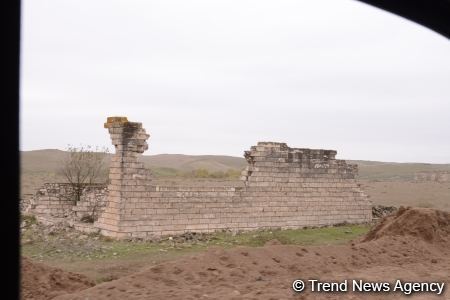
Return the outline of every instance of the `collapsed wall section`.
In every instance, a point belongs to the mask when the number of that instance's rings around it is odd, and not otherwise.
[[[75,201],[75,192],[73,186],[68,183],[45,183],[29,200],[27,206],[23,208],[23,213],[31,213],[42,220],[52,218],[67,218],[74,221],[78,221],[88,217],[95,220],[104,209],[107,191],[105,186],[101,184],[95,184],[87,185],[82,189],[79,201]]]
[[[290,186],[297,187],[297,183],[301,183],[303,178],[310,178],[314,179],[318,178],[341,179],[355,179],[357,172],[357,165],[348,164],[343,160],[336,160],[334,156],[338,153],[333,150],[294,148],[288,147],[285,143],[265,142],[259,142],[256,146],[252,146],[250,151],[245,151],[244,156],[249,164],[242,173],[242,180],[246,181],[247,186],[259,186],[263,187],[274,186]]]
[[[36,192],[30,200],[29,206],[25,210],[25,212],[33,212],[35,215],[39,216],[60,217],[58,218],[67,217],[72,213],[72,208],[75,204],[74,198],[70,196],[73,194],[73,189],[70,184],[50,183],[46,183]]]
[[[284,143],[261,142],[244,153],[249,165],[243,172],[244,187],[206,187],[160,186],[152,185],[149,174],[138,160],[139,155],[148,148],[146,140],[149,136],[142,127],[141,123],[128,122],[125,117],[111,117],[104,126],[109,130],[116,152],[111,163],[109,193],[107,200],[107,206],[95,225],[103,234],[119,238],[128,237],[138,237],[145,238],[151,236],[178,234],[188,231],[209,232],[220,230],[251,230],[269,228],[293,228],[329,225],[346,222],[351,223],[371,222],[371,205],[367,197],[356,182],[357,166],[335,159],[336,151],[290,148]]]
[[[335,224],[344,222],[353,223],[362,223],[371,221],[371,204],[355,179],[358,171],[357,164],[348,164],[343,160],[335,159],[337,152],[333,150],[294,148],[288,147],[285,143],[259,142],[256,146],[252,146],[249,151],[245,151],[244,156],[249,164],[243,172],[241,179],[245,181],[247,187],[246,196],[254,201],[270,202],[277,210],[277,214],[282,216],[279,220],[281,224],[285,222],[291,226],[315,226]]]
[[[419,172],[415,173],[414,178],[414,180],[419,182],[428,181],[439,182],[441,183],[446,182],[450,182],[450,171],[441,171],[438,170],[434,171],[427,171]]]

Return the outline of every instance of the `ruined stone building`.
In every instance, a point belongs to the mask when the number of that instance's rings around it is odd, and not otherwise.
[[[146,238],[152,236],[181,234],[188,231],[203,232],[211,232],[221,230],[251,230],[269,228],[300,228],[308,226],[322,226],[343,223],[363,223],[371,221],[371,204],[367,197],[356,182],[357,166],[335,159],[336,151],[295,148],[288,147],[285,143],[261,142],[244,152],[248,165],[242,173],[243,186],[229,187],[222,186],[214,187],[162,186],[154,184],[148,171],[138,159],[148,147],[146,140],[150,137],[140,123],[130,122],[124,117],[110,117],[105,124],[116,150],[110,165],[110,182],[98,220],[92,225],[105,235],[119,238],[130,237]]]
[[[450,182],[450,171],[438,170],[434,171],[430,171],[416,172],[414,178],[415,181],[420,181],[418,182],[425,181],[430,181],[443,183],[444,182]]]

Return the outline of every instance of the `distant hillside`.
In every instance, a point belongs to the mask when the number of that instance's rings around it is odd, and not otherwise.
[[[162,154],[158,155],[143,155],[142,160],[147,168],[151,169],[154,177],[194,177],[207,178],[238,179],[241,170],[246,166],[246,162],[244,158],[228,156],[210,155],[201,155],[197,156],[177,154]],[[34,193],[37,188],[46,182],[60,182],[65,180],[57,175],[58,170],[67,153],[64,151],[52,149],[44,149],[46,150],[24,151],[21,152],[21,194],[27,194]]]
[[[146,167],[153,169],[163,168],[168,169],[172,169],[182,171],[190,171],[198,169],[205,169],[211,172],[222,171],[226,171],[230,169],[241,169],[246,166],[246,162],[244,158],[230,156],[210,155],[200,155],[196,156],[192,155],[174,154],[161,154],[157,155],[143,155],[142,160]],[[56,173],[61,163],[64,159],[66,155],[65,151],[53,149],[44,149],[46,150],[21,151],[21,168],[23,172],[42,173]]]
[[[144,155],[142,159],[145,165],[151,168],[170,168],[185,171],[189,171],[197,169],[205,169],[212,172],[217,171],[226,171],[229,169],[243,169],[247,164],[244,158],[230,156],[208,155],[201,155],[197,156],[177,154],[161,154],[159,155]]]
[[[359,170],[359,179],[376,180],[413,180],[415,172],[427,171],[446,170],[450,171],[450,164],[438,164],[416,163],[402,163],[388,162],[366,161],[357,161],[347,160],[347,162],[352,163],[358,164]]]
[[[22,172],[27,172],[38,173],[42,172],[46,173],[50,172],[52,173],[56,171],[61,162],[64,158],[67,152],[63,151],[54,149],[44,149],[46,150],[21,151],[20,155],[21,163],[21,168]]]
[[[247,163],[244,158],[240,157],[213,155],[193,155],[171,154],[160,154],[158,155],[143,155],[142,160],[146,166],[152,170],[155,176],[171,177],[201,169],[211,172],[226,172],[230,170],[238,171],[244,169]],[[413,180],[415,172],[423,171],[444,170],[450,170],[450,164],[403,163],[368,161],[353,161],[349,160],[348,163],[355,163],[359,165],[359,173],[361,179],[375,180]],[[32,175],[35,177],[44,177],[55,178],[58,168],[66,153],[60,150],[49,149],[45,150],[25,151],[21,152],[21,163],[22,175]]]

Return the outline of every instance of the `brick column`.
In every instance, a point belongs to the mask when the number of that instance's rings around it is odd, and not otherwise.
[[[115,153],[111,159],[109,177],[110,181],[108,188],[107,204],[105,210],[100,216],[94,226],[101,229],[102,233],[109,236],[120,237],[127,236],[129,231],[126,225],[127,214],[132,213],[129,209],[131,200],[136,192],[145,192],[146,188],[150,184],[151,180],[149,172],[137,158],[149,147],[146,141],[150,136],[142,126],[142,123],[133,122],[129,122],[126,117],[108,117],[104,127],[108,129],[111,137],[112,143],[115,147]]]

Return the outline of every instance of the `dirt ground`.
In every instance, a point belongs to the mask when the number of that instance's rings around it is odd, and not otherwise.
[[[373,293],[345,292],[337,293],[311,292],[309,285],[302,293],[297,293],[292,290],[292,282],[296,279],[308,280],[317,279],[324,281],[362,280],[369,282],[388,282],[392,284],[399,279],[405,282],[431,282],[450,283],[450,213],[424,208],[399,209],[395,215],[385,218],[367,234],[355,241],[342,245],[303,246],[295,245],[280,245],[277,240],[268,241],[264,247],[235,247],[227,250],[222,247],[212,247],[205,252],[159,263],[136,273],[80,291],[67,290],[68,294],[54,297],[59,300],[68,299],[392,299],[407,298],[401,291]],[[408,298],[415,299],[450,299],[448,288],[440,297],[433,293],[417,293]]]
[[[32,261],[24,256],[21,262],[22,299],[51,299],[58,295],[81,290],[94,286],[94,282],[89,279],[84,275],[68,272]]]
[[[361,236],[369,231],[369,226],[365,224],[359,225],[346,225],[318,228],[279,230],[261,230],[234,234],[230,232],[219,232],[210,234],[188,233],[178,236],[145,241],[118,241],[95,234],[83,234],[60,224],[53,226],[43,225],[31,217],[24,217],[22,222],[21,247],[22,255],[38,262],[68,271],[82,274],[99,283],[120,278],[142,270],[158,263],[205,251],[209,247],[231,248],[239,246],[262,247],[268,240],[278,239],[282,244],[291,245],[307,245],[344,244],[351,240]]]

